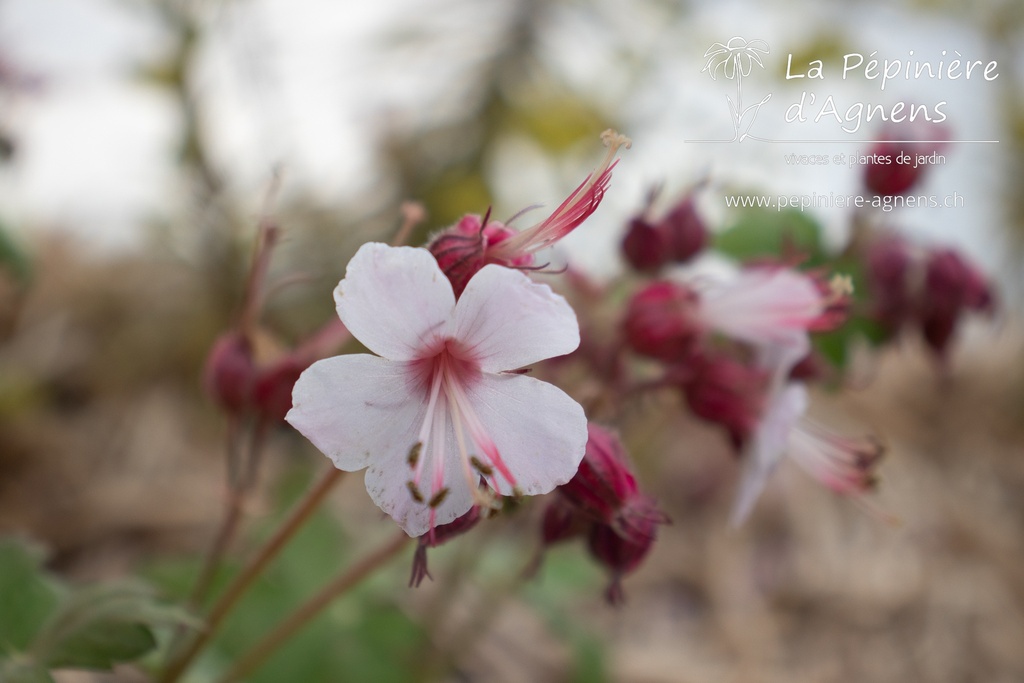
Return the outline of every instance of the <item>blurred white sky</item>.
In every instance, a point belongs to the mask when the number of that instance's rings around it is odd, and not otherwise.
[[[735,36],[764,39],[772,47],[764,72],[756,69],[744,84],[751,99],[772,92],[752,133],[774,139],[844,137],[833,123],[807,129],[783,122],[784,110],[809,86],[775,79],[788,51],[800,50],[821,34],[839,35],[851,50],[896,58],[916,57],[937,63],[940,50],[959,50],[966,58],[990,60],[982,35],[961,21],[888,8],[881,4],[768,0],[761,2],[702,3],[681,20],[656,3],[595,3],[605,22],[578,3],[555,12],[543,41],[547,58],[572,86],[591,92],[636,142],[620,164],[605,208],[565,245],[576,260],[601,273],[614,268],[621,223],[640,203],[649,185],[661,182],[671,195],[707,172],[717,182],[775,193],[857,193],[860,173],[842,167],[788,167],[783,155],[866,151],[856,145],[742,143],[701,145],[683,141],[731,136],[726,98],[735,83],[701,73],[706,48]],[[410,0],[346,3],[329,0],[250,0],[220,4],[210,11],[210,32],[200,54],[197,84],[215,160],[233,181],[231,191],[257,202],[273,163],[285,162],[288,183],[329,202],[359,197],[389,180],[375,164],[373,143],[378,121],[438,116],[459,105],[459,94],[443,90],[466,66],[465,55],[485,50],[501,22],[496,3],[421,3]],[[43,90],[20,97],[1,114],[20,139],[18,162],[0,173],[0,215],[25,230],[67,229],[100,249],[140,244],[143,218],[168,216],[181,199],[174,168],[180,118],[169,93],[132,76],[141,66],[156,64],[170,49],[170,38],[145,3],[114,0],[0,0],[0,45],[7,59],[46,80]],[[960,245],[990,269],[1003,265],[998,229],[1001,146],[975,144],[950,147],[945,166],[932,168],[922,193],[964,195],[966,208],[893,210],[887,217],[910,233]],[[833,66],[827,80],[814,87],[842,103],[946,100],[952,135],[958,139],[1000,139],[996,88],[983,81],[898,81],[879,92],[876,82],[840,79]],[[585,155],[550,161],[530,146],[512,141],[499,152],[493,170],[501,216],[534,203],[556,204],[600,156],[598,144]],[[417,28],[439,37],[424,53],[385,50],[385,36]],[[822,210],[815,214],[836,231],[846,212]],[[878,129],[867,125],[853,138],[869,139]],[[641,78],[625,64],[647,63]],[[707,208],[721,209],[717,195]]]

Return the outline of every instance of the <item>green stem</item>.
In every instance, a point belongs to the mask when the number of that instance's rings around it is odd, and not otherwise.
[[[279,553],[286,543],[313,513],[324,498],[342,478],[343,472],[331,467],[295,506],[285,521],[236,577],[213,606],[206,621],[206,626],[180,655],[174,658],[159,678],[157,683],[174,683],[209,641],[220,625],[249,586],[273,558]]]
[[[373,572],[383,566],[403,549],[412,539],[403,532],[400,532],[391,539],[338,576],[303,604],[266,636],[239,658],[231,668],[219,679],[217,683],[232,683],[242,680],[258,668],[272,654],[298,631],[315,617],[335,599],[352,588]]]

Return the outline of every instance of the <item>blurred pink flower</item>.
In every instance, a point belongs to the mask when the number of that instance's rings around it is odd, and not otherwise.
[[[847,437],[836,434],[804,418],[808,402],[806,388],[801,382],[791,382],[774,394],[751,440],[751,446],[745,456],[746,464],[732,512],[732,524],[739,525],[748,517],[770,476],[784,455],[788,454],[797,464],[820,483],[838,494],[850,496],[867,505],[864,495],[873,490],[877,482],[874,471],[883,454],[883,446],[871,437]],[[875,510],[882,517],[888,516]]]
[[[587,444],[587,424],[582,408],[561,390],[530,377],[508,372],[538,361],[569,353],[580,344],[577,317],[564,299],[513,269],[487,265],[472,277],[458,301],[434,258],[427,250],[371,243],[359,249],[334,293],[339,316],[354,336],[378,356],[363,354],[336,357],[314,363],[296,382],[293,407],[286,418],[342,470],[351,471],[367,468],[365,483],[373,500],[411,536],[420,536],[465,514],[474,505],[491,503],[480,487],[481,481],[500,495],[541,495],[568,481],[575,474]]]
[[[831,326],[834,322],[829,314],[830,301],[813,278],[793,270],[779,267],[756,267],[743,270],[733,281],[709,288],[700,293],[700,315],[705,325],[729,337],[753,345],[757,351],[758,365],[772,373],[777,382],[787,377],[790,371],[810,350],[809,331]]]

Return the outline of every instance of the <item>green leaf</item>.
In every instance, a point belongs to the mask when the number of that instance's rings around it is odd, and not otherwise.
[[[27,649],[51,613],[56,609],[58,602],[58,587],[43,571],[41,567],[44,554],[40,548],[13,538],[0,539],[0,659],[7,651]]]
[[[864,341],[875,347],[882,343],[887,337],[884,329],[876,322],[863,317],[853,317],[838,329],[825,333],[812,336],[814,346],[821,355],[832,364],[840,368],[845,368],[848,361],[850,352],[857,343]]]
[[[739,212],[737,220],[727,229],[714,237],[714,248],[739,261],[768,257],[778,258],[794,253],[805,258],[801,265],[817,266],[826,258],[820,240],[820,226],[811,217],[797,210],[786,210],[779,212],[766,209],[744,209]]]
[[[98,620],[89,623],[84,627],[68,636],[56,646],[47,661],[47,665],[52,668],[84,668],[110,670],[116,663],[134,660],[155,648],[157,643],[155,637],[148,627],[138,623],[129,623],[113,620]]]
[[[0,681],[7,683],[55,683],[46,669],[30,660],[19,658],[0,661]]]
[[[34,648],[37,653],[51,668],[74,667],[108,669],[118,662],[133,660],[156,648],[157,642],[151,630],[151,626],[170,625],[198,626],[199,622],[179,608],[158,604],[150,587],[137,582],[123,582],[83,587],[72,594],[55,617],[49,623]]]

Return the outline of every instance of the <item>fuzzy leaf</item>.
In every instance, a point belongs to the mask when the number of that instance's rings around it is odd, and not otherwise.
[[[30,660],[13,659],[0,662],[0,681],[7,683],[55,683],[46,669]]]
[[[0,539],[0,616],[0,659],[6,652],[26,649],[58,604],[58,587],[42,570],[43,553],[40,548],[16,539]]]
[[[66,602],[41,635],[37,650],[51,668],[74,667],[108,669],[118,662],[134,660],[152,650],[158,644],[151,630],[151,626],[176,625],[198,626],[198,622],[179,608],[162,605],[156,602],[152,591],[145,585],[133,582],[89,586],[78,590]]]

